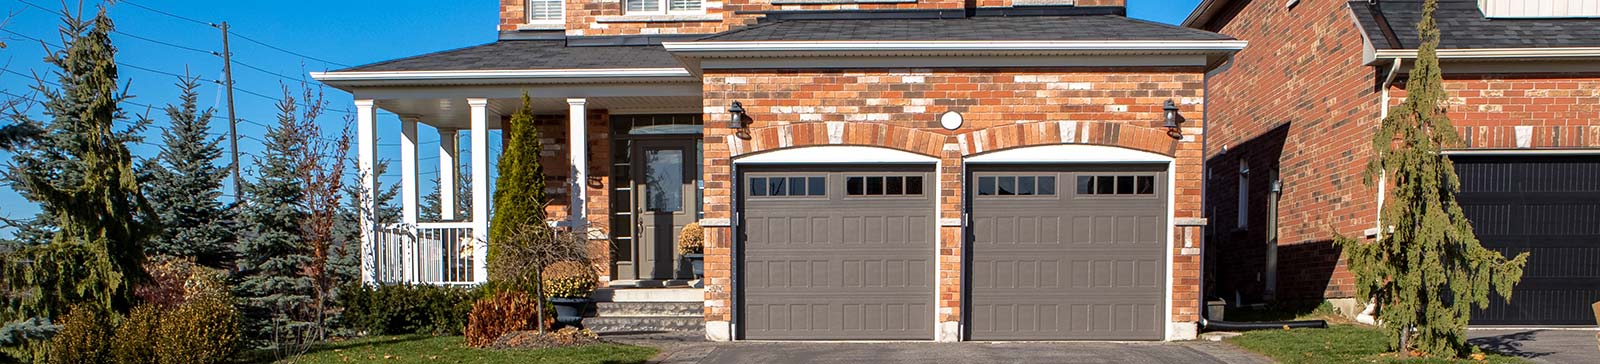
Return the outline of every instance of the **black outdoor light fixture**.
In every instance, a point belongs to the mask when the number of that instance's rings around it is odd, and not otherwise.
[[[739,101],[733,101],[727,110],[730,115],[730,118],[726,127],[737,129],[742,128],[744,125],[745,110]]]
[[[1185,120],[1183,116],[1179,113],[1179,109],[1175,104],[1173,100],[1169,99],[1165,101],[1163,109],[1164,113],[1165,127],[1169,129],[1178,129]]]

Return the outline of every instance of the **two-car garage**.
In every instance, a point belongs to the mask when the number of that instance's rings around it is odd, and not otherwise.
[[[962,340],[1163,340],[1167,321],[1169,201],[1168,163],[1055,163],[1051,164],[968,164],[963,172],[962,220],[964,240],[960,265],[942,268],[960,270],[958,288],[945,281],[947,289],[961,289]],[[734,283],[735,338],[750,340],[935,340],[941,294],[939,230],[957,219],[941,219],[941,191],[937,163],[904,163],[747,163],[738,165]]]

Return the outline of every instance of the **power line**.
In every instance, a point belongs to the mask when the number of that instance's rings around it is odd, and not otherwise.
[[[230,32],[229,33],[247,41],[261,45],[268,48],[307,59],[318,61],[324,63],[342,67],[349,67],[349,65],[318,58],[292,51],[263,42],[243,35],[236,32]]]
[[[191,18],[178,15],[150,7],[136,3],[136,2],[125,0],[121,2],[141,9],[170,17],[205,26],[215,27],[215,24],[208,22],[198,20]]]
[[[113,32],[124,36],[166,46],[189,51],[215,56],[220,56],[220,53],[212,51],[186,46],[141,36],[136,35],[119,30],[114,30]]]

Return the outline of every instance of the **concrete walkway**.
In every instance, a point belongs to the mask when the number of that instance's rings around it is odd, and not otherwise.
[[[839,342],[756,342],[712,343],[670,335],[620,335],[605,339],[629,344],[654,346],[663,349],[657,362],[674,364],[815,363],[861,364],[874,363],[962,363],[985,364],[1010,363],[1166,363],[1189,364],[1228,363],[1267,363],[1265,359],[1223,343],[1198,341],[1163,343],[1062,342],[1016,343],[995,343],[973,342],[956,343],[894,342],[843,343]]]
[[[1597,345],[1596,330],[1494,330],[1472,329],[1467,332],[1470,343],[1486,349],[1526,358],[1537,363],[1600,363],[1600,345]]]

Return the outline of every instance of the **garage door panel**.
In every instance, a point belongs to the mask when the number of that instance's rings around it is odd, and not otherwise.
[[[905,194],[905,176],[915,175],[924,183],[931,183],[931,167],[871,169],[840,167],[767,167],[747,169],[742,176],[747,193],[742,196],[741,224],[747,232],[741,242],[740,332],[745,339],[931,339],[932,333],[934,287],[933,196]],[[809,183],[805,196],[766,195],[754,197],[753,179],[803,179]],[[864,176],[900,176],[898,195],[890,195],[881,177],[876,195],[850,195],[846,183],[850,178]],[[825,186],[825,192],[816,191],[817,186]]]
[[[1588,156],[1487,157],[1462,156],[1453,158],[1462,184],[1458,199],[1477,236],[1485,247],[1509,256],[1524,252],[1531,253],[1524,277],[1514,291],[1510,302],[1493,297],[1488,308],[1474,310],[1471,323],[1482,325],[1593,325],[1593,317],[1588,305],[1600,299],[1600,157]]]
[[[975,167],[970,183],[977,187],[970,198],[973,225],[970,285],[970,338],[979,340],[1160,340],[1163,331],[1165,235],[1165,199],[1164,174],[1156,167],[1059,166],[1031,167]],[[1028,196],[1018,191],[1004,195],[1001,182],[1013,176],[1030,176],[1055,183]],[[1095,179],[1105,175],[1111,183],[1106,195],[1096,188],[1078,189],[1079,175]],[[1118,194],[1117,176],[1132,176],[1126,187]],[[985,177],[994,177],[994,189],[983,188]]]

